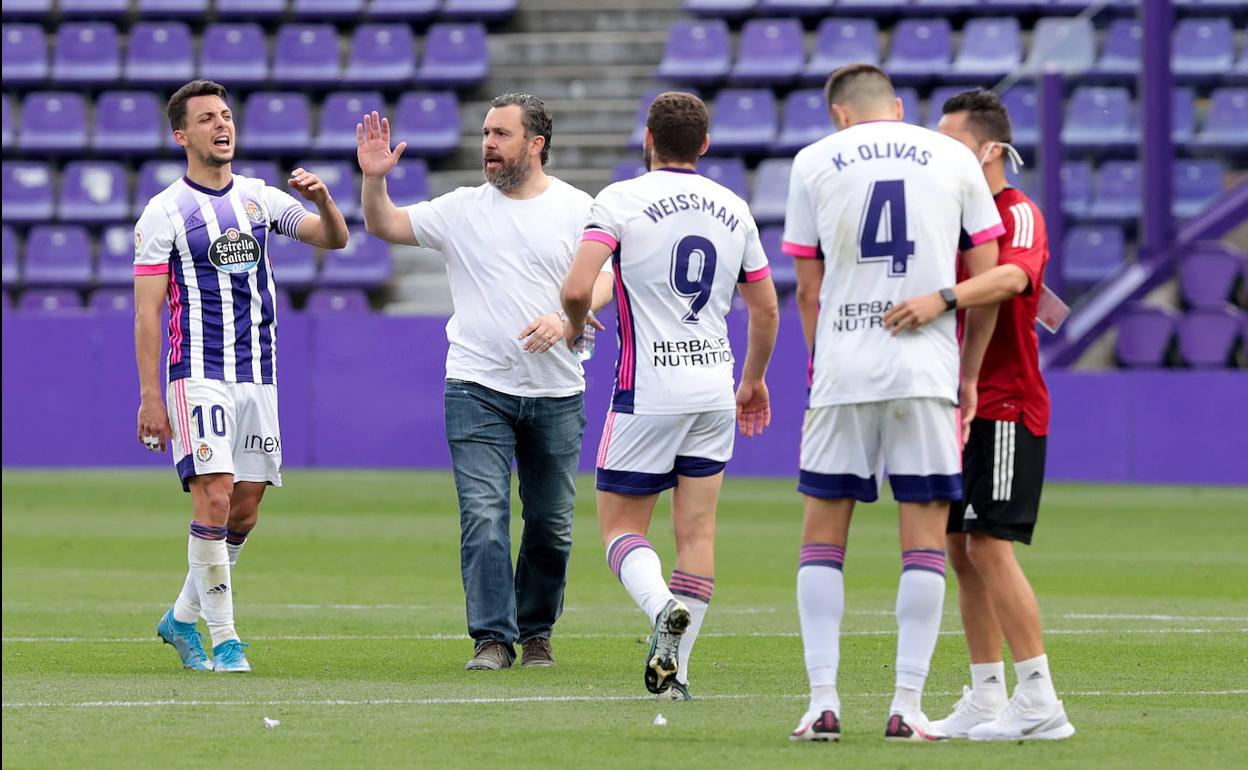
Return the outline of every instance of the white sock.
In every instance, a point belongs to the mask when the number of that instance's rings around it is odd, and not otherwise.
[[[688,685],[689,659],[698,634],[703,623],[713,591],[714,579],[674,569],[669,587],[673,594],[687,606],[690,612],[690,623],[681,638],[678,653],[678,671],[676,678],[679,683]]]
[[[231,580],[228,556],[222,531],[220,539],[205,539],[194,534],[190,535],[188,547],[188,560],[191,574],[194,578],[203,615],[207,623],[213,648],[226,641],[239,639],[234,627]]]
[[[1025,692],[1030,701],[1046,704],[1056,703],[1058,699],[1049,670],[1047,655],[1041,655],[1030,659],[1016,662],[1014,666],[1017,678],[1016,692]]]
[[[832,710],[840,714],[840,704],[837,684],[840,626],[844,611],[844,578],[843,573],[844,547],[826,544],[808,544],[802,546],[797,581],[797,599],[807,672],[811,690],[810,711]]]
[[[173,606],[173,618],[180,623],[197,623],[200,613],[200,605],[198,591],[192,574],[188,571],[181,591]]]
[[[609,565],[633,599],[653,624],[664,607],[673,597],[663,577],[660,559],[646,538],[637,534],[627,534],[617,537],[608,548]]]
[[[998,708],[1003,707],[1008,699],[1008,693],[1005,680],[1005,668],[1003,660],[989,663],[970,664],[972,687],[972,700],[975,704],[989,708]]]
[[[944,552],[933,549],[918,549],[902,552],[903,570],[899,585],[896,607],[898,626],[898,644],[895,670],[896,678],[896,691],[890,713],[904,713],[921,710],[921,697],[938,637],[942,615],[945,590]]]
[[[247,534],[240,534],[230,531],[227,535],[226,542],[229,564],[232,570],[236,566],[239,556],[246,543],[247,538]]]

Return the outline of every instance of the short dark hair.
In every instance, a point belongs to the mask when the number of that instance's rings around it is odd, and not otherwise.
[[[185,126],[187,103],[191,98],[199,96],[217,96],[228,103],[228,96],[226,88],[220,84],[209,80],[197,79],[182,86],[171,96],[167,104],[166,111],[168,119],[173,130],[183,130]]]
[[[697,161],[708,131],[709,114],[705,103],[694,94],[670,91],[659,94],[650,105],[647,113],[646,126],[653,136],[655,156],[668,161],[688,163]]]
[[[862,97],[881,98],[896,98],[892,82],[887,73],[878,67],[867,63],[855,63],[843,66],[832,72],[827,79],[824,90],[825,101],[829,107],[834,104],[856,101]]]
[[[960,93],[948,99],[942,107],[942,114],[967,112],[967,124],[972,133],[982,142],[992,141],[1006,143],[1012,143],[1012,130],[1010,118],[1006,109],[996,93],[983,89],[975,89]]]
[[[531,94],[507,93],[495,97],[491,102],[491,108],[499,108],[507,106],[520,106],[522,113],[522,120],[527,136],[541,136],[545,139],[540,159],[543,166],[548,163],[553,131],[553,118],[542,99]]]

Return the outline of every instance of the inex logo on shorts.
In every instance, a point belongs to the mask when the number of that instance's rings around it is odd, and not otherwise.
[[[220,271],[232,274],[249,272],[256,267],[261,257],[261,248],[259,243],[251,234],[242,233],[235,228],[230,228],[212,243],[208,255],[210,262]]]

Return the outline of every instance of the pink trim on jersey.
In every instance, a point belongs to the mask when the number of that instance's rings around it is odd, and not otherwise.
[[[765,265],[759,270],[745,272],[745,282],[753,282],[761,280],[770,276],[771,274],[771,270],[769,265]]]
[[[614,424],[617,413],[612,411],[608,413],[605,423],[596,462],[596,467],[603,468],[605,467]]]
[[[798,258],[816,258],[818,253],[818,246],[808,246],[786,241],[782,242],[782,252]]]
[[[970,236],[972,243],[977,246],[989,240],[997,238],[1005,233],[1006,229],[1003,223],[999,222],[995,225]]]
[[[167,274],[169,270],[168,262],[161,264],[143,264],[134,266],[134,275],[141,276]]]
[[[592,229],[585,231],[582,237],[582,242],[590,241],[597,242],[607,245],[613,252],[618,246],[618,240],[608,233],[601,230]]]
[[[179,284],[173,280],[171,275],[168,301],[171,331],[170,338],[170,361],[173,365],[181,362],[181,344],[182,338],[180,288]]]
[[[618,386],[620,390],[633,390],[635,369],[634,333],[628,298],[623,285],[622,274],[617,263],[615,267],[617,311],[620,316],[619,323],[621,334],[621,344]]]

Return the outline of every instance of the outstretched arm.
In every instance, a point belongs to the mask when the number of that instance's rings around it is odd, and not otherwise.
[[[363,117],[363,123],[357,124],[357,158],[363,174],[363,180],[361,196],[366,229],[369,233],[389,242],[410,245],[418,245],[409,216],[395,205],[388,194],[385,176],[394,168],[407,146],[407,142],[400,142],[391,152],[390,145],[391,138],[389,122],[375,111]]]

